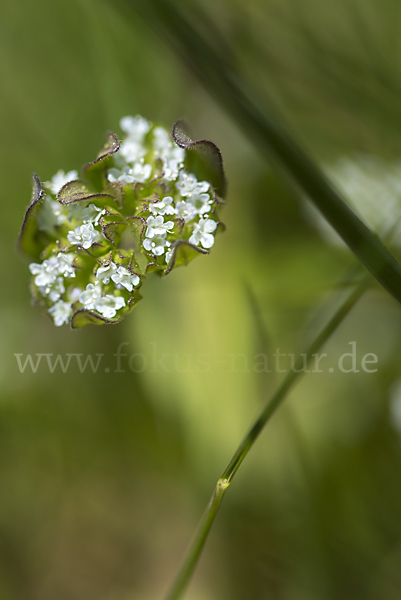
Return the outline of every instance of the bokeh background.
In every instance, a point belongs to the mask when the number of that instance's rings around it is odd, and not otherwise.
[[[294,352],[336,306],[338,290],[357,264],[349,250],[328,238],[307,209],[305,199],[274,163],[266,161],[148,24],[107,0],[39,0],[3,1],[0,28],[1,227],[0,400],[0,596],[6,600],[152,600],[163,597],[178,568],[187,545],[215,483],[254,418],[283,374],[254,372],[256,353]],[[365,353],[376,353],[378,360],[376,373],[323,372],[307,374],[275,415],[242,466],[223,503],[187,597],[192,600],[277,600],[398,599],[401,582],[401,453],[399,391],[401,340],[401,307],[377,287],[366,294],[326,346],[330,366],[356,343],[358,366]],[[228,205],[223,212],[228,232],[218,238],[210,256],[202,257],[163,280],[151,276],[144,287],[144,299],[123,323],[115,327],[57,328],[30,303],[28,263],[15,251],[15,242],[29,198],[33,170],[45,181],[59,169],[72,170],[94,158],[108,129],[118,132],[119,118],[136,113],[170,127],[178,118],[188,117],[196,136],[213,140],[222,149],[229,186]],[[334,4],[311,0],[202,0],[201,6],[220,33],[203,28],[217,43],[226,42],[246,83],[266,109],[271,106],[320,165],[351,164],[362,155],[379,159],[383,174],[401,158],[401,66],[401,4],[395,0],[338,0]],[[75,359],[65,374],[59,366],[51,373],[44,357],[36,372],[19,369],[15,354],[36,354],[102,356],[99,370],[80,372]],[[388,198],[379,183],[364,191],[381,216]],[[191,1],[179,4],[196,24],[202,24],[197,5]],[[393,203],[401,187],[395,174],[389,195]],[[363,217],[366,208],[356,195],[350,199]],[[118,370],[115,355],[120,344],[125,355]],[[165,366],[153,362],[166,353]]]

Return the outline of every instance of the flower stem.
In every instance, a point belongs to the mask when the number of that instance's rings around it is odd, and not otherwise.
[[[245,458],[269,419],[284,400],[295,382],[299,379],[304,371],[304,355],[308,365],[311,359],[323,346],[349,313],[362,295],[370,285],[371,279],[366,276],[347,297],[314,340],[304,352],[299,354],[293,369],[289,371],[281,383],[268,401],[263,410],[245,437],[238,447],[229,464],[217,482],[212,497],[195,533],[177,577],[168,595],[165,600],[181,600],[194,571],[222,500],[227,489]]]

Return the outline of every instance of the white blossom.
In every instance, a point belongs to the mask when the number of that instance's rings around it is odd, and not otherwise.
[[[54,282],[56,278],[56,274],[54,268],[54,264],[51,263],[50,260],[45,260],[41,263],[31,263],[29,266],[30,271],[35,277],[34,282],[36,286],[41,287],[45,287],[49,286]]]
[[[140,278],[136,275],[131,273],[129,270],[122,266],[119,266],[114,274],[111,275],[111,278],[115,284],[120,285],[124,287],[131,292],[133,288],[139,284]]]
[[[148,238],[152,238],[159,235],[166,235],[174,226],[174,222],[170,221],[164,222],[163,216],[149,216],[147,219],[147,229],[144,235]]]
[[[173,250],[168,250],[167,252],[166,250],[165,259],[167,264],[169,263],[171,259],[173,254]]]
[[[94,228],[92,223],[88,223],[80,226],[75,227],[75,231],[69,231],[67,235],[68,241],[72,244],[81,246],[85,249],[89,249],[95,242],[99,242],[101,240],[100,235]]]
[[[179,171],[183,166],[183,162],[185,158],[185,150],[176,145],[171,139],[167,131],[161,127],[156,127],[153,132],[154,136],[154,144],[156,157],[161,159],[163,164],[164,179],[168,181],[174,181],[178,178]]]
[[[105,214],[105,210],[98,207],[93,204],[89,204],[89,206],[83,209],[82,214],[82,219],[84,223],[94,223],[96,227],[99,224],[100,218]]]
[[[196,214],[202,215],[210,211],[212,202],[208,193],[204,193],[194,192],[190,197],[188,201],[193,207],[195,215]]]
[[[71,311],[71,303],[65,302],[60,300],[50,308],[48,312],[53,316],[54,322],[56,326],[60,326],[64,324],[64,323],[68,323],[70,317]]]
[[[212,234],[215,230],[217,226],[216,222],[210,219],[202,219],[195,225],[193,233],[189,239],[189,242],[195,245],[199,245],[199,242],[205,248],[211,248],[214,243],[214,237]]]
[[[153,133],[153,142],[154,146],[159,153],[169,149],[172,145],[172,141],[170,136],[168,132],[165,128],[159,126],[154,128]]]
[[[71,278],[75,277],[75,271],[72,265],[72,261],[75,255],[58,253],[57,257],[53,256],[41,263],[31,263],[29,266],[31,273],[36,276],[34,280],[35,285],[42,291],[46,290],[44,294],[48,294],[53,284],[60,275]]]
[[[74,278],[76,275],[75,270],[72,265],[72,264],[76,256],[72,253],[59,253],[56,258],[57,260],[57,266],[56,266],[58,274],[65,276],[63,277]]]
[[[177,216],[181,218],[186,222],[190,220],[195,217],[196,213],[194,206],[190,203],[190,202],[180,201],[176,203],[176,212]]]
[[[129,138],[139,141],[142,141],[145,136],[149,131],[151,127],[151,123],[150,123],[144,118],[138,115],[134,117],[130,116],[126,116],[120,119],[120,126],[122,130],[127,134]]]
[[[142,159],[134,163],[132,167],[128,166],[129,165],[125,166],[121,169],[112,168],[108,170],[108,174],[107,177],[110,182],[118,181],[123,184],[130,184],[138,182],[143,183],[149,179],[151,175],[152,167],[148,164],[144,164],[143,158]]]
[[[43,203],[38,213],[37,220],[38,229],[52,235],[56,234],[54,228],[62,224],[66,218],[65,209],[59,202],[52,200],[50,196],[45,196]]]
[[[39,290],[43,296],[48,296],[51,301],[55,302],[60,299],[61,295],[65,292],[64,281],[62,277],[56,277],[50,284],[43,286],[38,286]]]
[[[157,215],[172,215],[176,213],[175,209],[172,205],[173,199],[171,196],[166,196],[161,200],[157,202],[149,204],[149,209],[152,214]]]
[[[89,310],[95,309],[97,301],[101,298],[101,286],[99,283],[95,284],[90,283],[86,286],[86,290],[81,293],[79,297],[79,301],[85,306],[83,307]]]
[[[188,173],[182,170],[179,174],[178,181],[176,182],[176,186],[180,192],[182,196],[192,198],[190,197],[205,193],[209,190],[210,185],[207,181],[198,182],[196,176],[193,174]]]
[[[164,235],[156,235],[151,239],[147,238],[143,241],[143,245],[146,250],[157,256],[163,255],[165,251],[165,247],[170,247],[171,243],[166,240]]]
[[[106,295],[98,299],[95,304],[95,309],[100,313],[106,318],[109,319],[113,318],[118,310],[125,306],[125,299],[120,296]]]
[[[67,173],[62,170],[60,170],[52,177],[51,181],[46,183],[46,187],[50,189],[55,196],[65,184],[78,178],[78,174],[76,170],[73,170]]]
[[[111,261],[108,265],[104,266],[100,266],[97,270],[96,275],[97,280],[102,280],[104,284],[108,284],[110,281],[111,276],[117,271],[117,265],[113,262]]]
[[[139,160],[145,156],[146,150],[141,143],[134,139],[127,138],[121,143],[119,155],[122,156],[127,163],[133,163]]]

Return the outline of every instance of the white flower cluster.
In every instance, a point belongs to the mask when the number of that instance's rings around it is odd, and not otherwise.
[[[143,244],[146,251],[158,256],[162,255],[166,251],[166,263],[171,259],[170,243],[166,238],[167,234],[174,228],[174,221],[164,221],[165,215],[171,215],[193,225],[193,232],[188,241],[197,246],[201,244],[203,248],[209,249],[214,245],[214,237],[212,233],[217,229],[217,223],[208,217],[207,213],[211,210],[213,202],[208,192],[210,185],[207,181],[198,182],[194,174],[190,174],[185,171],[180,170],[175,185],[181,197],[174,203],[173,196],[166,196],[157,202],[149,204],[149,210],[152,214],[147,219],[147,227]],[[194,221],[198,216],[199,222]]]
[[[36,187],[41,192],[28,211],[35,205],[36,229],[23,227],[22,233],[27,239],[26,250],[35,257],[45,257],[44,261],[30,263],[34,295],[47,310],[57,326],[70,322],[72,327],[81,326],[87,322],[101,322],[128,313],[141,297],[138,292],[143,278],[151,271],[168,274],[172,267],[183,264],[182,254],[176,254],[180,258],[172,264],[172,257],[182,243],[205,249],[212,248],[218,224],[218,197],[208,181],[198,181],[196,175],[185,168],[186,150],[175,143],[165,128],[154,125],[140,116],[126,116],[119,123],[126,137],[120,142],[112,133],[97,159],[84,167],[82,179],[78,179],[78,171],[58,171],[42,188],[36,177]],[[186,255],[191,260],[197,253],[192,250]]]
[[[79,288],[73,288],[70,293],[70,302],[65,301],[60,298],[66,291],[65,279],[75,278],[76,274],[73,264],[76,255],[72,253],[59,253],[40,263],[30,263],[29,268],[34,277],[34,282],[42,296],[49,299],[53,304],[49,309],[49,314],[53,317],[55,325],[59,326],[69,322],[73,309],[73,303],[78,300],[82,304],[84,309],[95,310],[108,319],[115,317],[117,311],[126,305],[124,297],[108,294],[102,295],[102,288],[98,281],[94,285],[90,283],[86,286],[86,292]],[[70,244],[78,246],[88,251],[94,244],[101,243],[104,236],[96,229],[105,211],[94,205],[80,202],[71,204],[68,209],[46,195],[38,217],[38,229],[52,233],[55,226],[70,222],[82,221],[73,230],[69,230],[66,237]],[[98,279],[104,271],[109,270],[113,272],[112,279],[118,289],[125,288],[130,291],[141,282],[139,277],[131,273],[123,266],[117,266],[112,261],[108,267],[99,267],[96,275]],[[65,184],[77,178],[77,171],[71,171],[66,174],[62,171],[58,172],[46,186],[55,196]],[[104,283],[109,283],[109,279],[102,278]]]
[[[176,202],[171,194],[153,203],[149,203],[149,210],[151,214],[146,221],[147,226],[143,246],[146,251],[156,256],[165,255],[166,263],[170,261],[172,254],[167,236],[174,227],[174,221],[164,221],[164,216],[174,216],[192,225],[193,231],[189,239],[190,243],[210,250],[214,243],[213,233],[218,224],[207,216],[212,208],[213,202],[209,194],[210,184],[205,181],[198,182],[195,175],[184,170],[185,150],[173,143],[167,131],[162,127],[153,127],[147,120],[138,116],[136,117],[124,117],[120,122],[120,126],[127,136],[122,143],[118,160],[119,168],[109,168],[107,177],[110,182],[118,181],[122,184],[143,183],[149,181],[152,175],[152,165],[145,162],[145,157],[154,162],[161,161],[163,168],[163,179],[176,187]],[[147,151],[144,140],[150,131],[152,138],[152,152]],[[78,231],[78,237],[83,235]]]

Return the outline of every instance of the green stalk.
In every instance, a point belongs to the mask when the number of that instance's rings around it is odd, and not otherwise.
[[[299,354],[293,370],[289,371],[268,402],[250,430],[238,447],[229,464],[217,482],[210,502],[199,524],[177,577],[166,600],[181,600],[195,569],[221,502],[227,489],[245,458],[261,432],[270,418],[286,397],[296,380],[300,378],[303,373],[304,361],[303,357],[306,353],[306,364],[308,365],[312,357],[319,352],[322,347],[342,322],[369,286],[370,278],[365,278],[353,291],[340,306],[320,333],[305,351]]]
[[[171,0],[119,0],[123,8],[134,8],[136,12],[143,16],[152,28],[156,28],[169,42],[187,64],[191,71],[231,116],[264,154],[274,155],[325,217],[365,267],[390,294],[401,303],[401,265],[376,234],[371,231],[351,209],[341,195],[330,183],[318,167],[294,141],[277,120],[270,113],[261,110],[251,90],[246,93],[247,83],[214,38],[214,43],[204,38]]]

